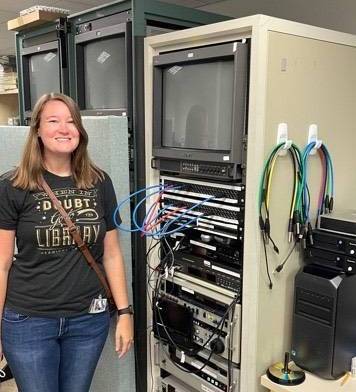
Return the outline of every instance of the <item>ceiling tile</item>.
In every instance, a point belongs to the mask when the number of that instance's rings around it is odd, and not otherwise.
[[[23,0],[19,1],[9,0],[1,0],[1,3],[0,8],[3,10],[15,12],[19,13],[20,10],[23,10],[35,5],[39,3],[39,2],[43,5],[50,5],[54,3],[54,0],[45,0],[41,1],[35,0]]]
[[[201,0],[204,4],[205,5],[219,3],[224,1],[226,0]]]
[[[226,0],[158,0],[160,1],[172,4],[180,5],[188,7],[195,8],[202,7],[206,5],[209,5],[221,2]]]
[[[112,1],[113,0],[32,0],[0,0],[0,54],[12,54],[15,52],[14,43],[14,32],[7,32],[7,21],[15,18],[19,16],[19,12],[32,6],[39,4],[47,6],[51,6],[69,9],[71,13],[79,12],[94,7],[104,5]],[[208,6],[219,2],[223,0],[160,0],[169,3],[195,8]],[[229,0],[233,2],[237,0]]]
[[[109,1],[101,0],[81,0],[77,2],[79,2],[84,4],[89,5],[90,8],[97,6],[104,5],[109,3]]]
[[[178,5],[187,7],[194,8],[200,7],[206,5],[206,4],[204,0],[160,0],[163,2]]]
[[[84,2],[80,1],[59,0],[58,0],[55,1],[55,6],[61,8],[67,9],[70,10],[70,13],[73,13],[89,9],[99,4],[106,4],[104,3],[98,2],[95,4],[88,4]]]

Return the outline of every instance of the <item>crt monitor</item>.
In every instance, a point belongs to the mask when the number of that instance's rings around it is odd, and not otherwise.
[[[243,143],[246,127],[246,115],[248,60],[248,43],[235,42],[227,44],[217,45],[184,51],[164,53],[154,58],[153,125],[153,148],[154,164],[161,170],[203,176],[213,176],[225,179],[236,179],[240,177],[243,158]]]
[[[163,82],[162,141],[162,147],[184,148],[202,150],[227,151],[231,149],[232,110],[233,84],[234,66],[233,59],[222,60],[203,63],[197,63],[168,67],[163,69]]]
[[[58,54],[56,50],[35,54],[29,56],[29,82],[30,94],[31,108],[33,108],[38,99],[44,94],[50,92],[60,92],[60,76]]]
[[[76,26],[76,35],[75,39],[76,53],[76,86],[78,102],[80,108],[84,114],[93,115],[108,114],[123,115],[127,115],[128,109],[128,93],[129,89],[128,84],[128,73],[131,68],[127,66],[127,61],[130,61],[130,52],[131,22],[127,22],[127,13],[118,13],[89,21]]]
[[[62,92],[64,82],[62,78],[64,70],[61,66],[61,61],[60,50],[58,40],[53,41],[36,43],[31,41],[32,46],[28,45],[22,49],[21,56],[23,83],[24,109],[25,118],[29,118],[36,102],[43,94],[51,92]],[[45,40],[46,36],[42,39]]]
[[[102,109],[127,108],[126,70],[125,41],[125,36],[120,36],[93,41],[83,46],[84,83],[85,87],[84,96],[84,104],[86,109]]]

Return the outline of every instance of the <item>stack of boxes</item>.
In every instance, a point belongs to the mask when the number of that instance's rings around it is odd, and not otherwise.
[[[0,56],[0,94],[7,93],[17,93],[17,80],[16,65],[15,56]]]

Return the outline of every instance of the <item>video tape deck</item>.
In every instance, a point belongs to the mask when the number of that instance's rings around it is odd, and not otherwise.
[[[169,326],[163,325],[164,320],[160,311],[160,306],[163,300],[164,310],[170,312],[169,305],[175,308],[178,306],[191,312],[193,326],[192,335],[192,342],[196,345],[210,350],[226,359],[231,358],[232,362],[239,364],[240,358],[241,305],[235,304],[236,298],[234,295],[230,296],[217,291],[215,292],[202,286],[193,283],[174,276],[162,280],[159,290],[159,296],[154,298],[154,305],[153,309],[154,317],[154,331],[155,337],[167,342],[171,341],[178,329],[183,330],[184,326],[181,328],[176,325]],[[187,343],[191,337],[186,330],[185,336]],[[171,336],[167,336],[167,329],[169,334]],[[178,321],[186,318],[179,318]],[[181,308],[179,312],[184,312]],[[189,316],[185,319],[189,320]]]
[[[175,377],[182,380],[191,388],[190,391],[213,392],[228,392],[234,390],[238,390],[240,371],[238,366],[234,364],[229,364],[227,360],[212,354],[207,350],[203,349],[197,356],[193,357],[174,348],[166,344],[158,343],[155,347],[155,359],[156,365],[160,366],[161,372],[161,382],[165,382],[166,378],[173,375]],[[187,372],[191,372],[189,375],[187,378]]]
[[[356,273],[356,239],[353,237],[317,229],[314,229],[312,235],[312,244],[308,244],[305,253],[305,261],[308,263],[312,263],[339,270],[349,274]]]
[[[338,253],[309,246],[305,252],[305,259],[306,263],[311,264],[311,263],[339,270],[349,274],[353,274],[356,273],[356,258],[352,258],[348,256]]]
[[[331,213],[325,214],[320,215],[318,222],[318,228],[322,230],[340,234],[355,237],[356,235],[356,210],[347,210],[345,211],[335,211]]]
[[[233,291],[240,294],[241,290],[242,268],[242,249],[243,245],[241,241],[217,235],[199,233],[197,230],[189,229],[179,236],[173,235],[167,239],[174,254],[174,265],[177,266],[179,271],[187,275],[191,275],[216,285]]]

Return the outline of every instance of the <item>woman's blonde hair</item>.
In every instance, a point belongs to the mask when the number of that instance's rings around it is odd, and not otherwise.
[[[45,103],[55,100],[62,102],[67,106],[71,114],[74,124],[78,130],[80,135],[78,147],[72,152],[71,161],[71,167],[72,175],[77,187],[83,189],[87,189],[93,186],[98,180],[102,180],[104,176],[102,171],[90,160],[87,149],[88,141],[88,135],[83,126],[79,109],[76,103],[69,97],[63,94],[55,93],[51,93],[41,96],[34,107],[31,119],[30,129],[19,166],[15,170],[12,180],[14,186],[27,190],[35,190],[41,187],[41,182],[45,168],[43,157],[44,146],[40,137],[38,137],[38,131],[40,124],[41,116]]]

